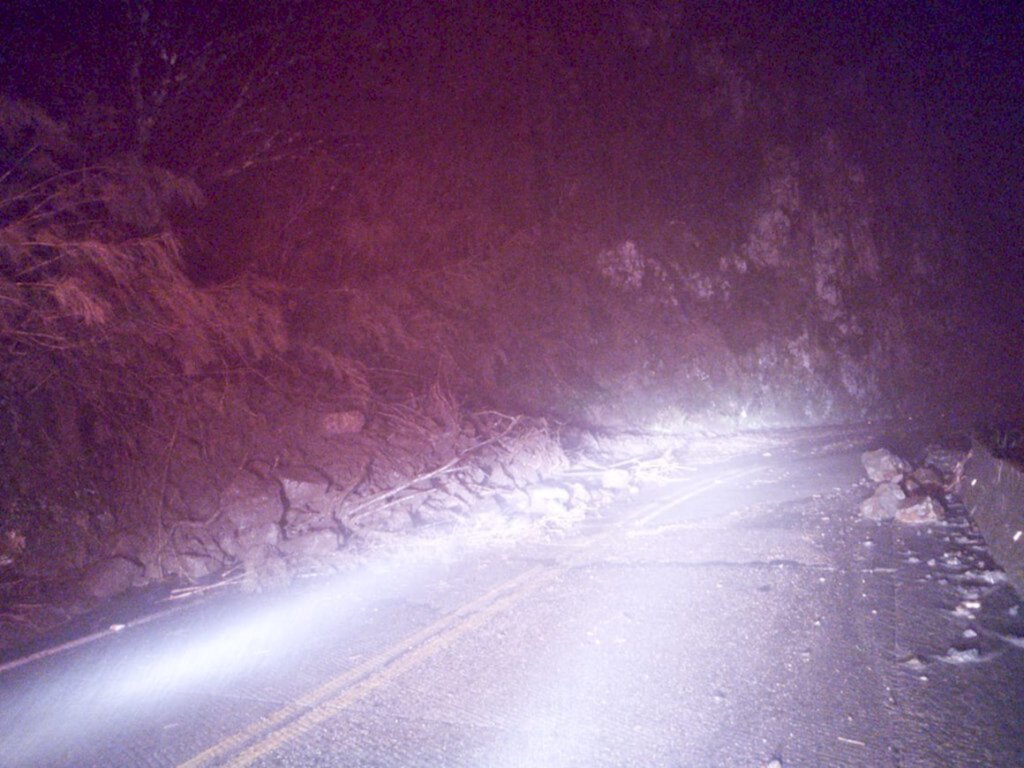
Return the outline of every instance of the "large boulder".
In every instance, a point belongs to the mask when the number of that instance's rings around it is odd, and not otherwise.
[[[873,495],[860,504],[860,513],[862,517],[872,520],[884,520],[894,518],[906,496],[897,482],[883,482],[875,491]]]
[[[886,449],[882,448],[877,450],[864,452],[860,458],[870,480],[879,483],[891,482],[900,480],[911,468],[909,464],[901,458]]]
[[[920,495],[914,495],[901,502],[894,516],[895,521],[900,523],[914,525],[931,524],[941,522],[944,518],[943,509],[940,503],[930,496]]]

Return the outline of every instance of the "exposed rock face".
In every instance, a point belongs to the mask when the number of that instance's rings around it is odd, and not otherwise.
[[[879,483],[888,483],[902,479],[903,475],[911,470],[910,465],[902,459],[884,448],[866,452],[860,458],[870,480]]]

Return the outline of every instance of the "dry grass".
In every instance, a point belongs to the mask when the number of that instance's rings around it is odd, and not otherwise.
[[[167,171],[116,158],[102,164],[80,165],[58,126],[30,106],[3,101],[0,106],[0,365],[3,371],[3,421],[13,438],[5,444],[3,460],[11,475],[42,477],[45,491],[57,475],[67,487],[72,469],[94,479],[135,472],[158,445],[166,449],[182,425],[203,421],[205,411],[224,407],[231,381],[288,352],[288,340],[275,285],[249,278],[208,289],[197,288],[185,274],[181,247],[168,222],[173,209],[198,205],[202,195],[192,182]],[[221,402],[210,399],[210,382],[215,382]]]

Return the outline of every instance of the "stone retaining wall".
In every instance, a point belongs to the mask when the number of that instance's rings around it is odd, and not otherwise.
[[[1020,596],[1024,598],[1024,470],[1017,463],[997,458],[984,446],[976,441],[964,466],[961,493],[965,503],[997,562],[1007,573],[1010,582]]]

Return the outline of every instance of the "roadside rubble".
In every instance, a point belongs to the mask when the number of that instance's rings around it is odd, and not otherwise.
[[[182,594],[235,583],[248,590],[270,589],[296,576],[313,575],[343,567],[353,554],[360,554],[392,539],[426,529],[447,530],[463,526],[498,536],[511,527],[521,531],[525,526],[548,535],[559,535],[619,497],[636,492],[641,484],[678,474],[685,456],[689,465],[695,451],[704,455],[712,441],[707,436],[698,449],[677,435],[662,436],[569,429],[539,418],[503,417],[485,425],[478,419],[449,419],[448,452],[435,452],[437,465],[387,474],[388,484],[367,484],[370,476],[383,476],[381,454],[356,471],[332,465],[272,467],[256,482],[248,475],[243,486],[230,486],[221,496],[219,511],[204,523],[203,535],[213,538],[213,546],[187,552],[180,546],[171,573],[187,582]],[[770,446],[785,437],[761,435],[759,445]],[[746,443],[731,436],[732,451],[743,451]],[[345,417],[354,430],[366,427],[358,419]],[[330,434],[359,435],[351,430],[340,434],[332,418]],[[392,437],[388,446],[393,450],[401,441]]]
[[[863,518],[876,521],[889,520],[908,525],[922,525],[940,523],[945,519],[945,496],[952,491],[956,481],[957,467],[962,465],[965,455],[935,446],[928,446],[923,464],[915,468],[910,463],[887,449],[882,448],[862,453],[861,460],[869,480],[876,485],[872,495],[861,503],[859,510]]]
[[[278,450],[271,461],[253,460],[201,507],[187,509],[168,520],[157,537],[130,530],[111,530],[105,555],[76,566],[73,562],[49,579],[29,555],[21,539],[2,542],[8,591],[7,609],[0,618],[0,650],[18,646],[124,594],[161,585],[169,600],[182,599],[221,589],[264,591],[284,586],[292,580],[337,572],[370,552],[419,533],[434,534],[462,527],[474,536],[501,537],[530,531],[556,537],[621,495],[633,493],[640,482],[673,470],[675,455],[652,444],[644,454],[623,459],[614,437],[585,433],[565,436],[557,425],[543,419],[499,416],[452,418],[440,426],[406,416],[404,423],[390,422],[387,439],[371,432],[364,419],[345,413],[322,416],[306,436],[303,455]],[[323,437],[320,451],[314,438]]]
[[[18,647],[118,601],[143,593],[177,601],[220,590],[267,591],[300,579],[342,571],[375,551],[421,534],[431,536],[457,530],[474,539],[500,540],[527,535],[559,537],[618,498],[634,493],[641,487],[735,454],[764,452],[791,438],[786,432],[730,435],[666,434],[579,429],[540,418],[459,412],[441,407],[428,419],[424,409],[381,410],[371,419],[352,411],[290,415],[292,426],[281,434],[270,430],[250,435],[261,448],[214,489],[186,454],[168,472],[161,529],[155,532],[116,526],[106,517],[81,515],[82,545],[72,553],[56,554],[17,530],[0,537],[0,581],[6,609],[0,615],[0,650]],[[813,431],[823,438],[829,429]]]

